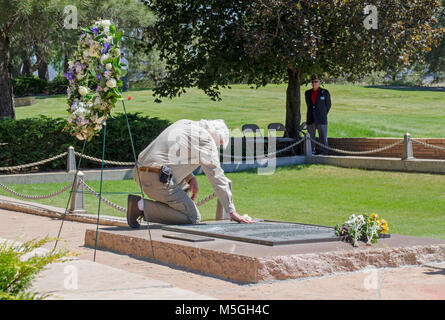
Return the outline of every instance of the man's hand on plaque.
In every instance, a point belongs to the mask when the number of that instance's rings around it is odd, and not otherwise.
[[[255,222],[251,220],[251,218],[246,215],[245,216],[241,216],[236,212],[231,212],[230,215],[231,219],[238,222],[239,223],[253,223]]]

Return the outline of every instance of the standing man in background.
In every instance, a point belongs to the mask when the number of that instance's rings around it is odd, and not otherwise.
[[[305,98],[307,106],[307,119],[306,124],[311,138],[315,140],[316,129],[318,132],[319,142],[327,146],[328,146],[327,130],[328,126],[327,116],[331,107],[331,100],[329,91],[325,89],[320,88],[320,80],[317,74],[311,75],[312,89],[305,91]],[[329,150],[322,148],[322,154],[327,155]],[[312,153],[315,154],[315,143],[312,143]]]

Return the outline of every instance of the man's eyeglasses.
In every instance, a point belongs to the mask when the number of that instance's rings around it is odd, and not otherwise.
[[[321,81],[317,80],[313,80],[312,83],[319,83]]]

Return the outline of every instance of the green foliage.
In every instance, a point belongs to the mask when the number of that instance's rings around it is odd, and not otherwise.
[[[368,30],[364,23],[366,16],[363,12],[366,5],[362,0],[340,1],[308,0],[214,1],[177,1],[160,0],[143,2],[159,17],[154,26],[147,29],[146,38],[146,48],[157,47],[169,73],[154,90],[159,97],[171,97],[181,95],[186,88],[197,87],[213,98],[219,98],[219,89],[235,81],[245,81],[249,84],[263,86],[274,81],[288,81],[288,70],[298,70],[299,81],[308,82],[312,72],[326,73],[334,77],[344,76],[351,79],[390,67],[404,67],[415,61],[420,61],[425,53],[442,37],[442,31],[434,27],[440,7],[436,0],[424,0],[418,1],[400,0],[396,6],[392,0],[379,1],[377,5],[378,15],[378,28]]]
[[[51,157],[66,151],[69,146],[73,146],[77,152],[81,152],[83,143],[62,130],[66,123],[66,119],[60,118],[54,119],[44,116],[37,118],[31,118],[15,121],[10,119],[0,122],[0,141],[8,143],[0,148],[0,166],[12,166],[34,162]],[[112,160],[130,162],[134,161],[126,120],[124,114],[117,114],[116,116],[107,120],[107,134],[105,159]],[[169,125],[169,121],[156,118],[152,118],[135,113],[128,116],[137,154],[141,151]],[[102,158],[102,150],[103,130],[100,135],[93,138],[85,147],[85,154],[98,158]],[[62,158],[38,167],[41,170],[66,169],[66,158]],[[83,159],[80,167],[98,167],[97,163],[89,163]]]
[[[36,95],[44,94],[48,95],[57,94],[65,94],[68,86],[68,81],[65,77],[59,76],[55,78],[51,81],[47,81],[39,78],[36,75],[31,77],[20,77],[13,79],[13,92],[16,97]]]
[[[41,247],[47,243],[55,240],[48,237],[41,239],[34,239],[21,244],[4,242],[0,244],[0,300],[26,300],[41,299],[46,296],[40,296],[36,293],[28,291],[32,281],[36,275],[46,266],[51,263],[60,262],[63,258],[75,255],[64,249],[58,250],[52,250],[45,254],[41,255],[31,253],[32,251]]]

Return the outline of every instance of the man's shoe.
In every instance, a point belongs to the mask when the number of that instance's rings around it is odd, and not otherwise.
[[[141,197],[133,195],[128,195],[127,210],[127,221],[128,225],[132,228],[139,228],[140,226],[139,222],[137,221],[140,216],[144,216],[144,212],[138,209],[138,202],[141,198]]]

